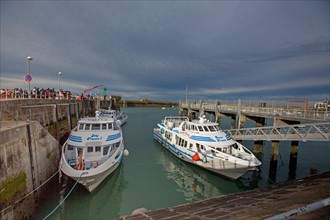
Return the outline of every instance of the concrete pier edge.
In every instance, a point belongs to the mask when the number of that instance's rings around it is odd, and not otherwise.
[[[171,207],[152,210],[120,217],[119,220],[132,220],[155,219],[159,220],[166,219],[211,219],[264,219],[319,201],[330,197],[330,172],[319,174],[275,184],[243,192],[239,192],[204,200]],[[330,219],[330,205],[311,212],[300,215],[298,219]]]

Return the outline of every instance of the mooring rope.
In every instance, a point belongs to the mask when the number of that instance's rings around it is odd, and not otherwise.
[[[51,216],[62,204],[68,197],[76,186],[81,177],[84,173],[81,173],[81,174],[78,179],[77,179],[75,183],[69,192],[64,198],[51,212],[44,218],[42,219],[44,220]]]
[[[27,194],[22,198],[16,201],[14,204],[10,205],[4,209],[0,211],[0,213],[1,213],[10,208],[16,207],[15,206],[15,205],[23,200],[29,196],[40,188],[45,184],[56,175],[59,171],[56,171],[54,174],[43,183],[35,189],[31,191],[31,192]]]

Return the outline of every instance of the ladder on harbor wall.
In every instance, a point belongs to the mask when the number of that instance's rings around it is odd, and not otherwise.
[[[234,140],[253,140],[257,141],[260,140],[273,141],[278,140],[278,141],[282,140],[293,141],[330,141],[330,121],[325,123],[302,124],[282,126],[259,127],[238,129],[232,129],[224,130],[224,132],[231,136]]]

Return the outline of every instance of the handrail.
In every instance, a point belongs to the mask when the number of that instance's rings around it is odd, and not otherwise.
[[[224,130],[224,132],[231,136],[233,139],[240,140],[265,140],[269,141],[274,140],[287,140],[310,141],[330,141],[330,121],[325,123],[301,124],[282,126],[256,127],[252,128],[232,129]]]
[[[236,113],[247,115],[253,115],[273,117],[283,117],[283,118],[312,120],[323,121],[330,121],[330,111],[321,111],[309,108],[310,109],[306,109],[299,107],[292,107],[276,106],[272,105],[272,107],[260,107],[255,105],[241,104],[237,103],[229,104],[218,103],[213,101],[207,102],[199,101],[201,102],[180,102],[180,108],[186,108],[194,110],[203,111],[208,111],[229,113],[238,114]]]

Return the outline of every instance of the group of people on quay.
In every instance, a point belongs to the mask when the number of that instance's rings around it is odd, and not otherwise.
[[[30,95],[26,89],[19,88],[9,89],[1,89],[0,92],[0,99],[26,99],[30,98],[41,99],[57,99],[68,100],[79,99],[77,100],[84,99],[93,99],[93,96],[89,95],[89,94],[85,96],[83,92],[81,95],[79,95],[75,94],[70,91],[66,91],[62,90],[59,91],[53,88],[52,89],[48,88],[47,89],[35,87],[34,88],[30,90]]]

